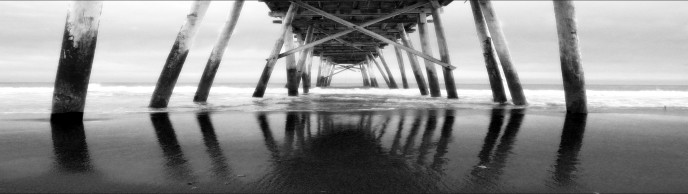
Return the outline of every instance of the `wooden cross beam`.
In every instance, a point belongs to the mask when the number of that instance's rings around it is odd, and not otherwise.
[[[313,42],[296,48],[275,56],[275,57],[267,60],[278,59],[292,54],[301,51],[305,49],[310,48],[336,38],[343,36],[357,30],[352,27],[349,29],[318,40]],[[354,25],[358,28],[363,28],[380,22],[415,9],[430,3],[426,1],[422,1],[417,3],[386,15],[378,18],[359,25],[358,26]],[[301,4],[305,4],[304,2],[298,1]],[[320,11],[318,8],[313,8],[315,9]],[[295,0],[291,2],[296,3]],[[307,5],[312,8],[314,7]],[[337,18],[336,16],[333,17]]]
[[[413,54],[421,57],[438,65],[452,69],[457,68],[453,66],[433,57],[411,48],[407,47],[388,39],[385,37],[369,30],[365,29],[364,26],[360,26],[352,23],[336,16],[321,10],[299,0],[292,0],[292,3],[309,10],[322,15],[322,16],[341,24],[372,37],[379,40],[398,47],[407,51]]]
[[[363,49],[358,46],[354,45],[354,44],[344,40],[340,38],[335,38],[335,40],[341,43],[352,47],[358,49],[356,50],[364,51]],[[319,32],[324,34],[328,36],[332,36],[331,35],[327,33],[323,30],[319,28],[315,27],[315,30],[319,31]]]

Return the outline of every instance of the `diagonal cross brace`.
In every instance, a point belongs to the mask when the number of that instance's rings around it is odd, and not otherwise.
[[[357,30],[354,27],[347,25],[350,29],[346,30],[340,32],[318,40],[313,42],[296,48],[277,55],[274,59],[278,59],[315,46],[340,37],[355,31]],[[350,23],[351,25],[356,26],[360,28],[366,27],[396,16],[410,11],[423,6],[430,3],[421,1],[417,3],[386,15],[359,25],[358,26]],[[302,5],[304,3],[299,1]],[[296,3],[298,2],[293,2]]]
[[[441,66],[452,69],[457,68],[453,66],[433,57],[411,48],[402,45],[394,41],[390,40],[383,36],[371,31],[364,28],[366,26],[360,26],[352,23],[336,16],[321,10],[299,0],[292,0],[292,3],[296,4],[301,7],[308,9],[325,17],[336,22],[341,24],[379,40],[398,47],[411,53]],[[426,4],[430,2],[426,2]]]

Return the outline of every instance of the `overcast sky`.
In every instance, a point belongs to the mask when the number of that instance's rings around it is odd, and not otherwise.
[[[688,84],[688,1],[576,1],[584,70],[589,84]],[[168,2],[160,1],[128,2],[116,1],[106,1],[102,12],[96,54],[90,82],[155,82],[178,32],[190,8],[191,2],[181,1]],[[27,1],[0,1],[0,82],[53,82],[57,66],[68,3],[56,1],[43,2]],[[519,74],[525,84],[545,83],[561,83],[557,38],[552,1],[494,1],[495,9],[504,26],[505,33]],[[256,83],[279,32],[279,24],[273,24],[266,5],[256,1],[247,1],[216,78],[217,83]],[[452,64],[458,67],[454,75],[459,83],[487,83],[487,76],[469,5],[461,1],[456,1],[444,9],[442,16],[448,37]],[[183,69],[179,83],[197,83],[213,45],[233,3],[229,1],[212,2]],[[284,60],[280,60],[273,73],[271,82],[285,82]],[[400,80],[392,47],[386,47],[384,51],[396,78]],[[337,82],[360,82],[360,73],[346,73],[334,78]],[[412,37],[418,46],[418,34],[413,32]],[[434,28],[430,27],[430,34],[434,35]],[[439,59],[436,46],[435,55]]]

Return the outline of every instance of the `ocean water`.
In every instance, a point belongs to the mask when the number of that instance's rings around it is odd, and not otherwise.
[[[459,100],[421,96],[417,88],[389,90],[385,87],[377,88],[363,88],[352,85],[335,85],[329,88],[312,88],[310,94],[293,97],[289,97],[283,83],[275,83],[268,87],[264,98],[253,98],[254,84],[214,84],[207,104],[197,104],[192,102],[196,88],[196,84],[177,84],[167,109],[149,109],[147,105],[155,85],[151,83],[92,83],[89,87],[85,112],[92,114],[117,114],[164,111],[169,112],[220,111],[282,111],[286,110],[297,111],[326,111],[330,110],[348,111],[402,109],[453,108],[480,109],[490,109],[495,106],[488,85],[458,85]],[[688,110],[688,86],[614,85],[589,85],[587,93],[591,112],[604,112],[610,110],[633,110],[637,109],[670,110]],[[52,91],[52,83],[1,83],[0,88],[0,114],[43,114],[50,113]],[[560,85],[525,85],[525,93],[529,102],[528,109],[565,110],[564,93]],[[443,90],[443,96],[447,93]]]

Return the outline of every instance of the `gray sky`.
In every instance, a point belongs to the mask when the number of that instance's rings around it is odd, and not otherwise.
[[[688,84],[688,1],[576,1],[584,69],[588,84]],[[178,32],[183,23],[192,2],[178,1],[171,2],[155,1],[133,2],[105,1],[102,14],[97,49],[90,82],[155,82]],[[0,1],[0,82],[52,82],[55,75],[68,3],[57,1],[42,2],[26,1]],[[544,83],[561,83],[557,37],[553,9],[551,1],[495,1],[494,5],[503,25],[517,69],[523,82],[527,84]],[[279,24],[273,24],[265,4],[255,1],[247,1],[216,78],[217,83],[256,83],[279,32]],[[444,8],[443,16],[450,48],[452,64],[459,68],[454,73],[458,83],[487,83],[486,72],[469,5],[461,1],[457,1]],[[202,24],[180,77],[179,83],[197,83],[213,45],[233,3],[229,1],[213,2]],[[271,82],[285,82],[284,60],[280,60],[273,73]],[[395,56],[391,47],[387,47],[384,51],[396,78],[400,81]],[[335,78],[336,82],[360,82],[360,73],[345,73]],[[419,46],[417,32],[411,35]],[[439,57],[435,46],[435,56]],[[430,34],[434,35],[433,27]]]

